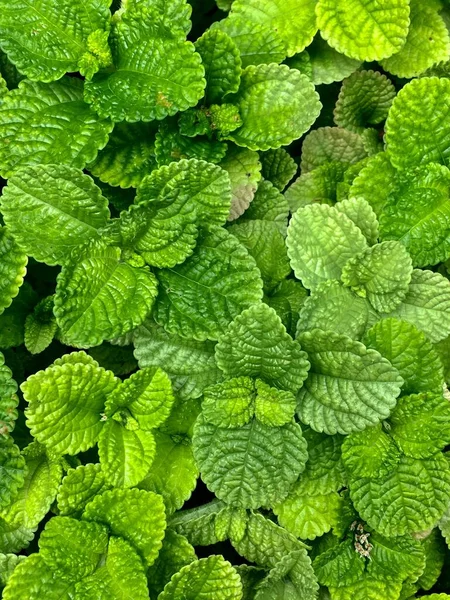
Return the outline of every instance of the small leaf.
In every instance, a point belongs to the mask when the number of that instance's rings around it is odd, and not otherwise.
[[[96,496],[100,494],[111,486],[105,479],[104,474],[101,469],[101,464],[88,464],[79,466],[74,469],[70,469],[62,481],[58,491],[57,502],[59,514],[63,516],[71,516],[76,517],[80,516],[86,505]]]
[[[301,169],[302,174],[306,173],[326,163],[335,161],[350,164],[356,163],[366,158],[367,154],[361,136],[345,129],[337,127],[322,127],[312,131],[306,136],[302,146]]]
[[[27,316],[25,323],[25,345],[28,351],[32,354],[38,354],[44,350],[49,346],[53,339],[57,330],[57,324],[53,312],[53,304],[54,306],[53,295],[42,300],[37,304],[32,313]]]
[[[343,199],[336,204],[336,208],[351,219],[360,229],[366,238],[369,245],[373,245],[377,243],[379,235],[379,224],[375,213],[371,206],[367,201],[360,197]]]
[[[386,433],[380,424],[373,427],[368,427],[361,432],[354,433],[346,437],[342,445],[342,459],[350,481],[356,480],[360,478],[365,478],[376,479],[385,476],[395,468],[400,458],[400,453],[391,436]]]
[[[221,167],[228,172],[230,179],[232,196],[230,213],[227,220],[234,220],[243,214],[254,198],[261,176],[261,164],[257,153],[245,148],[241,148],[231,145],[226,155],[220,163]]]
[[[4,227],[0,227],[0,313],[10,306],[13,300],[18,294],[26,272],[26,267],[28,260],[26,255],[18,244],[8,228]],[[4,215],[2,205],[2,217]],[[5,192],[3,190],[3,198]]]
[[[206,388],[204,392],[202,404],[202,411],[204,419],[209,423],[221,428],[233,428],[240,427],[248,423],[254,415],[255,408],[254,404],[255,394],[255,386],[253,380],[248,377],[236,377],[210,387]]]
[[[148,571],[148,576],[150,592],[156,598],[157,594],[161,593],[165,586],[170,580],[172,576],[184,567],[197,559],[194,548],[192,547],[184,536],[180,535],[169,529],[166,533],[161,550],[156,561]]]
[[[271,387],[261,380],[256,380],[255,416],[262,423],[271,427],[278,427],[291,422],[294,416],[296,407],[296,400],[294,395],[290,391],[279,390],[275,387]]]
[[[297,172],[298,167],[294,160],[287,151],[282,148],[274,150],[270,150],[260,153],[260,158],[262,166],[262,175],[264,179],[270,182],[281,192],[282,192]]]

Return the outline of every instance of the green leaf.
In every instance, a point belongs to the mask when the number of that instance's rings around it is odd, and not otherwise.
[[[412,258],[414,266],[423,266],[432,265],[447,259],[450,254],[450,242],[448,238],[448,231],[450,227],[450,206],[449,197],[450,171],[445,167],[431,162],[419,171],[409,171],[402,175],[397,176],[397,190],[387,200],[380,218],[380,228],[382,240],[398,240],[405,245]]]
[[[18,522],[9,522],[0,516],[0,552],[5,553],[16,553],[28,547],[31,540],[33,540],[36,528],[30,529],[25,527]]]
[[[134,226],[138,228],[138,235],[133,247],[142,254],[147,263],[161,268],[174,266],[184,261],[192,252],[197,240],[199,226],[224,225],[230,211],[231,193],[229,176],[221,167],[195,159],[174,162],[155,171],[143,181],[139,188],[135,203],[130,209],[129,216]]]
[[[142,490],[134,489],[121,490],[115,489],[98,495],[87,505],[82,519],[107,525],[112,535],[121,536],[137,549],[144,559],[147,566],[153,564],[161,547],[166,524],[163,500],[159,495]]]
[[[423,572],[425,558],[421,543],[410,536],[391,538],[387,538],[374,531],[370,538],[370,542],[373,546],[370,555],[371,559],[367,567],[367,572],[376,579],[396,581],[403,580],[410,578],[415,580],[419,574]]]
[[[288,144],[297,139],[309,129],[316,119],[320,112],[321,106],[318,95],[307,77],[283,65],[271,65],[249,66],[243,71],[239,91],[235,94],[229,96],[227,100],[237,106],[243,123],[241,127],[227,136],[237,144],[255,150],[262,150],[275,149]],[[272,102],[275,93],[278,102]]]
[[[345,265],[342,271],[342,282],[358,295],[369,300],[375,310],[386,313],[395,309],[405,298],[407,294],[412,272],[412,262],[409,255],[401,243],[394,241],[374,245],[355,257],[350,259]]]
[[[60,454],[75,454],[86,450],[96,443],[102,427],[101,415],[104,410],[106,399],[119,383],[112,372],[106,371],[95,364],[85,364],[78,362],[52,366],[29,377],[21,386],[25,398],[29,404],[26,410],[27,423],[34,437],[54,452]]]
[[[58,491],[57,502],[59,514],[63,516],[71,516],[76,517],[80,516],[86,505],[96,496],[100,494],[111,486],[105,480],[104,474],[101,469],[101,465],[89,463],[70,469],[62,481]]]
[[[382,213],[384,207],[390,195],[397,191],[397,172],[392,165],[386,152],[381,152],[369,158],[361,170],[352,183],[349,193],[349,198],[365,200],[372,208],[378,216]]]
[[[150,469],[145,478],[140,482],[139,487],[148,491],[152,491],[159,494],[163,497],[167,516],[182,508],[185,501],[189,499],[196,485],[198,476],[198,468],[194,459],[191,443],[187,436],[167,434],[159,431],[155,431],[156,451],[154,460]]]
[[[40,554],[49,568],[60,577],[67,580],[83,578],[92,574],[106,553],[108,542],[108,533],[107,528],[99,524],[76,520],[68,517],[54,517],[46,525],[39,539]]]
[[[17,384],[12,377],[12,372],[4,363],[4,356],[0,351],[0,440],[4,439],[8,439],[11,433],[14,429],[18,414],[17,408],[19,401],[17,394]]]
[[[3,178],[8,178],[22,166],[41,164],[64,164],[77,168],[82,168],[96,157],[98,150],[105,146],[113,126],[108,120],[100,119],[82,99],[83,85],[79,79],[67,77],[58,82],[48,84],[26,80],[22,81],[17,89],[10,91],[0,106],[0,172]]]
[[[267,221],[275,224],[284,238],[286,234],[289,212],[289,206],[284,196],[268,181],[262,180],[259,184],[254,197],[249,207],[245,212],[239,222],[240,223],[249,220],[258,220]]]
[[[0,586],[4,587],[7,583],[13,572],[16,566],[22,562],[27,557],[13,554],[0,554]]]
[[[270,150],[260,153],[260,158],[262,166],[262,175],[264,179],[270,182],[281,192],[282,192],[295,175],[298,168],[294,160],[287,151],[282,148],[274,150]]]
[[[170,28],[173,35],[184,39],[191,29],[192,25],[191,21],[192,7],[186,0],[127,0],[126,5],[122,6],[123,10],[131,12],[135,11],[141,6],[154,12],[149,15],[152,19],[160,25],[165,26]],[[117,16],[122,15],[122,10],[119,10]]]
[[[367,300],[357,295],[337,281],[331,280],[319,284],[306,299],[301,309],[297,326],[297,334],[318,328],[327,331],[332,331],[338,334],[342,334],[357,340],[361,339],[367,329],[378,320],[378,316]]]
[[[29,314],[25,321],[25,345],[28,351],[32,354],[38,354],[44,350],[49,346],[53,339],[57,330],[57,325],[56,320],[53,314],[53,297],[51,296],[40,301],[35,307],[33,313]]]
[[[438,528],[435,528],[426,538],[422,540],[422,548],[425,554],[425,568],[421,574],[417,582],[420,587],[425,590],[431,589],[437,582],[441,574],[442,568],[444,565],[446,554],[445,542],[440,533]]]
[[[279,564],[273,568],[267,576],[257,587],[257,593],[254,600],[270,600],[273,598],[288,598],[292,600],[314,600],[317,596],[318,587],[316,578],[309,557],[304,549],[300,549],[292,552],[282,558]]]
[[[275,387],[271,387],[261,380],[256,380],[255,416],[263,424],[272,427],[277,427],[285,425],[292,421],[294,417],[296,406],[296,400],[294,395],[290,391],[279,390]]]
[[[348,167],[347,163],[332,161],[319,166],[313,170],[302,174],[288,189],[285,194],[285,197],[292,213],[310,204],[319,203],[333,205],[337,199],[337,193],[339,184],[344,180],[344,174]]]
[[[19,292],[11,306],[5,309],[0,316],[0,348],[5,349],[15,346],[20,346],[24,341],[24,334],[25,322],[28,315],[33,309],[37,301],[37,295],[29,284],[25,281],[20,288]]]
[[[128,375],[137,369],[138,364],[133,355],[133,349],[131,345],[118,346],[108,342],[104,342],[103,344],[89,350],[89,354],[104,368],[112,371],[118,376]],[[132,334],[132,332],[130,332],[123,337],[126,337]]]
[[[386,124],[386,131],[385,138],[388,155],[395,168],[402,169],[423,165],[432,162],[448,165],[450,155],[450,121],[442,101],[450,92],[450,80],[445,78],[439,79],[435,77],[425,78],[415,79],[406,84],[398,94],[393,103]]]
[[[341,458],[341,451],[342,437],[339,435],[331,436],[316,432],[309,428],[305,428],[304,432],[304,436],[307,442],[308,452],[308,460],[306,464],[305,470],[301,475],[296,485],[298,493],[306,493],[310,495],[326,495],[332,492],[337,491],[345,485],[346,481],[346,477],[343,464]]]
[[[80,1],[64,0],[57,5],[49,0],[45,0],[38,4],[27,2],[18,5],[5,3],[2,7],[0,19],[0,45],[20,71],[33,80],[50,81],[59,79],[67,72],[81,71],[83,75],[90,76],[100,68],[109,66],[111,59],[110,51],[107,43],[110,19],[109,2],[90,0],[86,3]]]
[[[63,333],[65,342],[80,347],[89,347],[99,345],[103,340],[115,338],[139,326],[150,312],[157,294],[157,280],[148,267],[134,267],[121,259],[121,250],[117,247],[92,247],[80,257],[73,257],[71,261],[65,265],[57,278],[57,284],[54,313],[58,324]]]
[[[400,398],[396,407],[392,413],[389,420],[391,427],[390,432],[396,444],[405,455],[415,458],[426,458],[434,455],[450,443],[450,403],[439,394],[424,393],[415,395],[405,396]]]
[[[98,440],[100,462],[105,478],[115,487],[134,487],[144,478],[152,464],[156,452],[154,436],[151,432],[139,429],[134,431],[111,419],[104,424]]]
[[[399,52],[381,62],[382,68],[399,77],[406,78],[411,78],[419,76],[435,64],[448,60],[450,56],[450,42],[449,35],[444,18],[439,14],[438,9],[421,0],[410,0],[410,24],[407,38],[405,43]]]
[[[288,228],[287,245],[289,258],[296,277],[300,279],[306,288],[315,288],[319,283],[332,279],[340,279],[343,268],[349,259],[363,252],[367,247],[367,243],[360,229],[345,215],[334,208],[327,205],[311,205],[297,211],[293,216]]]
[[[263,24],[277,31],[285,44],[287,55],[291,56],[309,46],[317,30],[315,11],[315,2],[310,0],[269,0],[263,6],[256,0],[234,0],[231,10],[233,15],[237,15],[250,22]]]
[[[261,220],[251,220],[233,225],[229,228],[229,232],[235,236],[248,251],[250,255],[254,258],[259,269],[266,289],[272,289],[289,275],[291,270],[283,236],[280,232],[277,224],[273,222]]]
[[[409,23],[409,0],[383,0],[381,4],[373,0],[364,3],[359,0],[348,2],[344,0],[319,0],[316,9],[318,24],[322,36],[333,47],[337,50],[352,58],[368,61],[379,60],[390,56],[401,49],[407,38]]]
[[[307,297],[307,293],[304,287],[298,282],[292,279],[288,279],[283,281],[275,288],[265,295],[263,301],[276,311],[287,331],[293,337],[295,336],[296,324],[298,320],[300,311]]]
[[[14,498],[20,488],[24,485],[26,472],[26,462],[19,449],[13,442],[12,437],[0,443],[0,478],[2,482],[2,486],[0,489],[0,508],[4,508],[8,506]]]
[[[221,428],[237,428],[249,423],[254,415],[255,408],[254,404],[255,394],[255,385],[252,379],[248,377],[237,377],[214,385],[205,389],[202,402],[202,408],[203,418],[209,423]]]
[[[223,510],[227,510],[224,502],[214,499],[213,501],[194,508],[177,512],[169,521],[169,527],[179,534],[185,536],[193,546],[205,546],[219,542],[215,525],[217,517]]]
[[[215,343],[208,341],[200,342],[193,340],[188,340],[173,334],[169,334],[161,327],[148,320],[137,329],[134,335],[135,354],[138,360],[140,368],[153,367],[161,367],[168,374],[171,380],[174,392],[180,397],[190,400],[200,397],[204,388],[222,380],[221,371],[216,365],[214,352]]]
[[[85,98],[101,116],[110,116],[115,122],[125,120],[130,122],[159,120],[196,105],[203,95],[205,86],[204,71],[199,54],[195,53],[194,45],[181,39],[177,32],[169,33],[170,22],[166,24],[155,22],[150,13],[141,5],[122,14],[120,19],[114,20],[110,37],[115,68],[112,73],[102,72],[85,84]]]
[[[306,377],[309,366],[306,355],[301,349],[300,344],[290,337],[276,312],[264,303],[260,303],[242,312],[228,327],[216,347],[216,356],[217,364],[227,376],[246,376],[259,377],[275,387],[296,393],[301,386]]]
[[[370,70],[362,70],[354,73],[344,80],[334,112],[334,118],[336,125],[360,134],[367,126],[379,124],[387,118],[390,107],[396,95],[396,91],[390,80],[384,75],[378,72]]]
[[[196,43],[196,51],[200,54],[205,71],[206,86],[205,101],[208,104],[219,102],[228,94],[237,92],[239,88],[241,69],[241,60],[238,48],[232,39],[225,33],[219,29],[208,29]]]
[[[303,470],[307,458],[306,445],[299,425],[292,423],[279,427],[269,427],[255,420],[239,428],[231,429],[223,429],[207,423],[203,417],[196,422],[193,441],[194,455],[199,466],[203,480],[211,491],[231,505],[246,508],[257,508],[261,506],[270,506],[286,497],[289,489]]]
[[[40,261],[50,265],[63,264],[70,258],[72,250],[93,239],[99,239],[98,230],[105,226],[109,217],[108,203],[90,177],[84,174],[78,169],[64,165],[33,165],[20,169],[12,176],[3,192],[1,207],[4,218],[16,240],[27,253]]]
[[[8,228],[4,227],[0,227],[0,313],[10,306],[13,300],[17,295],[22,284],[26,273],[27,257]],[[4,217],[3,207],[2,212]]]
[[[333,600],[352,600],[355,598],[364,597],[368,600],[398,600],[402,587],[402,583],[398,580],[394,582],[388,582],[374,578],[365,574],[350,585],[339,587],[331,587],[330,590]]]
[[[380,423],[373,427],[367,427],[364,431],[352,434],[346,437],[342,445],[342,459],[349,478],[352,481],[361,478],[365,478],[376,479],[387,475],[395,468],[400,458],[400,452],[393,440],[383,429]]]
[[[418,270],[414,269],[412,274],[410,286],[406,297],[398,307],[390,315],[413,324],[419,329],[434,343],[438,342],[450,334],[450,282],[438,273],[425,270]]]
[[[379,224],[375,213],[371,206],[367,201],[360,197],[344,199],[336,204],[336,208],[341,212],[347,216],[357,225],[364,235],[370,246],[376,244],[379,236]]]
[[[394,407],[403,381],[395,368],[375,350],[368,350],[362,343],[352,340],[346,336],[316,329],[311,332],[302,333],[299,337],[300,343],[307,353],[311,366],[307,379],[298,394],[298,413],[301,420],[316,430],[332,435],[338,432],[345,434],[361,430],[387,418]]]
[[[347,539],[343,542],[333,546],[318,555],[313,562],[314,570],[321,584],[331,587],[335,586],[340,587],[355,583],[363,575],[365,563],[355,549],[353,540]]]
[[[335,161],[350,164],[354,164],[367,157],[367,154],[361,136],[345,129],[337,127],[322,127],[312,131],[306,136],[302,146],[301,167],[301,173],[304,174],[326,163]]]
[[[160,292],[155,305],[154,314],[155,320],[170,333],[199,340],[211,339],[216,340],[223,334],[229,322],[243,310],[259,301],[262,296],[262,283],[258,269],[254,260],[236,238],[220,227],[212,227],[210,231],[202,232],[197,246],[193,254],[183,264],[173,268],[159,271]]]
[[[221,556],[212,556],[192,562],[185,566],[171,578],[170,582],[166,585],[162,593],[158,596],[158,600],[240,600],[242,596],[242,585],[238,574],[232,565]]]
[[[230,146],[226,155],[220,163],[221,167],[228,172],[231,183],[231,190],[232,196],[230,213],[228,219],[234,220],[243,214],[254,198],[261,176],[261,170],[262,166],[257,153],[245,148],[240,148],[235,145]]]
[[[381,320],[368,331],[364,340],[367,346],[376,350],[389,361],[398,370],[404,381],[402,389],[403,393],[407,394],[430,391],[437,393],[441,393],[444,380],[441,362],[439,357],[433,346],[421,331],[416,328],[413,324],[393,318]]]
[[[350,488],[351,497],[356,509],[367,523],[383,535],[390,536],[403,535],[407,533],[421,531],[433,526],[438,519],[442,516],[448,505],[450,497],[450,468],[446,459],[439,454],[429,458],[420,460],[403,456],[397,465],[390,473],[378,479],[371,479],[363,478],[352,481]]]
[[[156,128],[154,124],[146,125],[140,123],[136,124],[117,123],[112,132],[108,144],[99,153],[95,161],[88,165],[89,171],[103,182],[113,186],[120,186],[121,188],[138,187],[144,177],[157,167],[155,152],[155,140]]]

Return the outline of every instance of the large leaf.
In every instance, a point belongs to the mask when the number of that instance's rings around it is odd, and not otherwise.
[[[26,165],[57,163],[82,168],[96,157],[98,150],[105,146],[113,126],[108,120],[100,119],[95,113],[82,99],[83,86],[81,80],[74,78],[64,78],[58,82],[47,84],[25,80],[19,84],[18,89],[12,90],[5,98],[0,107],[0,174],[7,179],[19,168]]]
[[[361,136],[355,133],[339,127],[321,127],[310,132],[306,137],[302,146],[301,169],[302,174],[310,171],[328,162],[337,161],[353,164],[365,158],[367,155]]]
[[[159,271],[160,292],[155,305],[154,314],[155,320],[165,328],[168,332],[199,340],[211,339],[216,340],[223,334],[229,322],[244,309],[258,302],[262,296],[262,283],[258,269],[254,260],[236,238],[220,227],[213,227],[209,232],[202,232],[198,245],[192,256],[179,266]]]
[[[72,250],[92,239],[99,239],[98,230],[105,226],[109,216],[108,203],[90,177],[69,165],[32,165],[21,168],[11,177],[3,192],[1,203],[1,209],[5,222],[23,249],[31,256],[50,265],[63,264],[70,258]]]
[[[346,437],[342,446],[342,458],[350,481],[360,478],[366,478],[375,479],[386,476],[397,464],[400,458],[400,452],[391,436],[386,433],[381,424],[374,427],[368,427],[361,432],[352,434]]]
[[[69,600],[72,595],[73,598],[74,586],[73,581],[62,579],[49,569],[43,559],[38,553],[34,553],[21,562],[17,567],[9,580],[8,584],[3,593],[4,600],[40,600],[45,597],[48,600]]]
[[[298,413],[302,421],[310,425],[313,429],[330,434],[358,431],[387,418],[396,403],[403,380],[396,369],[376,351],[367,349],[362,343],[352,340],[346,336],[316,329],[311,332],[302,333],[299,337],[299,341],[307,353],[311,366],[307,379],[298,394]]]
[[[0,313],[10,306],[13,300],[17,295],[26,273],[26,267],[28,260],[26,255],[13,236],[10,232],[9,228],[0,227]],[[4,214],[2,205],[2,214]]]
[[[110,18],[109,4],[107,0],[98,1],[66,0],[59,2],[52,0],[42,0],[38,2],[25,1],[16,3],[2,2],[0,13],[0,45],[20,71],[33,80],[52,81],[60,78],[67,72],[81,71],[83,75],[90,76],[100,68],[108,66],[112,60],[108,46],[108,37]]]

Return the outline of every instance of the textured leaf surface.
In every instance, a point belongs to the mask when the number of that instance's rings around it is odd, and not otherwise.
[[[349,193],[349,199],[361,199],[367,201],[379,217],[390,194],[396,190],[396,171],[392,165],[386,152],[381,152],[369,158],[361,170],[352,183]]]
[[[221,428],[234,428],[242,426],[248,423],[254,415],[254,408],[255,388],[253,380],[248,377],[237,377],[204,389],[202,405],[203,418],[209,423]]]
[[[420,542],[409,536],[400,536],[394,539],[387,538],[375,532],[371,536],[371,542],[373,546],[371,553],[371,560],[367,568],[367,572],[372,576],[378,579],[385,579],[397,581],[403,579],[415,579],[419,573],[423,572],[424,564],[424,552]]]
[[[81,465],[74,469],[70,469],[62,481],[58,491],[57,500],[59,512],[62,516],[79,516],[84,509],[87,503],[107,489],[109,485],[105,480],[100,464],[95,464],[89,463],[85,465]]]
[[[310,205],[296,212],[292,218],[288,229],[287,246],[292,268],[305,287],[314,289],[319,283],[332,279],[339,279],[343,268],[349,259],[365,250],[367,246],[363,234],[349,218],[334,208],[326,205]]]
[[[275,224],[282,235],[285,238],[289,213],[289,207],[285,197],[278,191],[274,185],[268,181],[262,180],[259,184],[255,195],[249,207],[245,212],[240,222],[251,220],[257,220],[268,221]]]
[[[157,293],[157,280],[148,267],[133,267],[121,259],[120,249],[116,247],[94,247],[82,257],[75,258],[65,266],[58,276],[54,311],[58,324],[64,335],[65,340],[78,347],[96,346],[106,339],[113,339],[139,326],[150,312]]]
[[[67,72],[82,70],[84,74],[91,75],[101,67],[109,66],[111,56],[107,43],[110,15],[108,2],[100,2],[93,0],[86,2],[66,0],[57,4],[51,0],[45,0],[35,3],[26,0],[12,4],[3,1],[1,8],[0,29],[0,44],[17,68],[31,79],[45,81],[52,81],[60,78]]]
[[[0,554],[0,585],[4,587],[12,574],[16,566],[26,558],[25,556],[20,556],[13,554]]]
[[[155,305],[154,319],[170,333],[199,340],[217,339],[225,330],[229,322],[244,309],[259,301],[262,296],[262,282],[256,265],[245,249],[231,234],[220,228],[211,228],[211,231],[203,233],[193,254],[185,263],[172,269],[159,271],[160,292]]]
[[[278,427],[291,422],[295,414],[296,404],[295,396],[290,391],[279,390],[275,387],[271,387],[261,380],[256,380],[256,389],[257,393],[255,401],[255,415],[258,420],[265,425],[272,427]]]
[[[377,243],[379,235],[379,224],[375,213],[371,206],[367,201],[360,197],[355,198],[347,198],[337,203],[336,208],[341,212],[347,216],[357,225],[364,235],[369,245],[373,245]]]
[[[380,3],[373,1],[363,2],[359,0],[319,0],[316,10],[318,21],[318,25],[322,35],[332,47],[352,58],[369,61],[378,60],[390,56],[401,49],[405,42],[407,37],[409,22],[409,0],[384,0]]]
[[[342,445],[342,458],[348,475],[350,480],[361,478],[369,478],[374,479],[385,476],[394,469],[400,458],[400,452],[391,437],[383,429],[381,425],[377,425],[374,427],[368,427],[364,431],[352,434],[346,437]]]
[[[302,174],[310,171],[328,162],[337,161],[353,164],[365,158],[367,154],[361,137],[355,133],[339,127],[321,127],[310,132],[306,137],[302,146],[301,169]]]
[[[222,556],[211,556],[191,563],[182,568],[179,572],[175,574],[159,596],[159,600],[240,600],[242,596],[242,586],[239,575],[229,562],[224,560]]]
[[[74,78],[65,78],[58,82],[47,84],[25,80],[6,97],[0,108],[0,138],[2,142],[0,152],[0,172],[3,177],[8,178],[19,168],[26,165],[57,163],[82,168],[96,157],[98,150],[105,146],[113,126],[109,121],[100,119],[82,99],[83,86],[81,80]]]
[[[99,237],[98,230],[106,225],[109,216],[108,203],[92,180],[78,169],[64,165],[31,165],[20,169],[12,176],[3,192],[1,203],[2,214],[16,240],[27,253],[42,262],[52,265],[65,263],[70,257],[71,251],[86,242]]]
[[[446,460],[441,454],[430,458],[420,460],[406,457],[402,457],[395,469],[380,479],[356,479],[351,486],[351,497],[356,509],[368,524],[382,534],[389,536],[402,535],[409,532],[422,531],[432,526],[443,514],[448,504],[450,496],[450,469]]]
[[[154,562],[161,547],[166,525],[164,506],[161,496],[147,491],[135,489],[125,490],[116,489],[97,496],[87,505],[82,519],[107,525],[112,534],[123,537],[139,551],[148,567]]]
[[[314,560],[313,565],[319,581],[322,585],[331,586],[343,586],[351,584],[355,582],[360,578],[364,571],[364,563],[356,551],[351,539],[348,539],[339,544],[335,544],[317,556]]]
[[[308,78],[297,71],[289,69],[286,65],[272,65],[249,66],[243,71],[239,91],[234,95],[229,95],[229,101],[237,106],[243,123],[241,127],[227,136],[240,146],[248,147],[253,150],[262,150],[275,149],[288,144],[297,139],[310,128],[319,114],[321,106],[318,96]]]
[[[36,528],[30,529],[25,527],[19,523],[11,523],[0,517],[0,551],[3,553],[16,553],[29,546],[31,540],[33,540]]]
[[[38,298],[36,294],[29,283],[25,281],[19,289],[19,293],[14,300],[13,304],[4,310],[0,317],[0,348],[7,349],[16,346],[20,346],[24,341],[24,328],[26,319],[28,315],[33,309],[36,304]]]
[[[92,364],[83,364],[79,362],[74,364],[67,364],[52,366],[29,377],[22,387],[25,398],[29,404],[26,413],[28,424],[35,438],[54,452],[62,454],[76,454],[91,447],[96,443],[102,427],[101,415],[107,397],[119,383],[112,373]]]
[[[309,428],[305,428],[304,433],[308,448],[308,460],[306,464],[305,470],[301,475],[296,485],[298,493],[306,493],[312,495],[320,494],[325,495],[338,490],[343,487],[346,481],[346,477],[341,457],[341,451],[342,437],[339,435],[331,436],[319,433]]]
[[[319,330],[300,334],[299,341],[307,353],[311,366],[307,379],[298,394],[298,413],[302,421],[310,425],[313,429],[330,434],[351,432],[361,430],[386,418],[394,406],[403,381],[395,368],[376,351],[367,349],[364,345],[345,336]]]
[[[195,458],[200,468],[202,478],[210,489],[220,498],[235,506],[246,508],[257,508],[261,506],[270,506],[284,498],[304,467],[307,458],[306,445],[299,425],[293,423],[280,427],[268,427],[255,420],[242,427],[234,429],[222,429],[207,423],[201,417],[196,425],[193,441]]]
[[[18,406],[19,400],[17,394],[17,384],[12,377],[12,372],[4,363],[4,356],[0,351],[0,419],[1,435],[0,439],[8,439],[15,426],[15,423],[18,417],[17,404]]]
[[[232,199],[229,220],[234,220],[243,214],[254,198],[261,176],[261,170],[262,166],[257,153],[251,150],[234,146],[230,146],[226,155],[220,163],[221,167],[228,172],[230,178],[231,184]]]
[[[415,79],[410,82],[399,92],[392,105],[386,124],[386,133],[385,140],[390,160],[396,168],[401,169],[422,165],[431,162],[435,162],[448,165],[450,155],[450,119],[448,115],[447,101],[450,96],[450,80],[445,78],[439,79],[435,77],[425,78]]]
[[[306,377],[309,365],[306,355],[301,349],[300,345],[288,335],[279,317],[274,310],[265,304],[261,303],[242,312],[229,326],[216,347],[216,358],[218,366],[229,376],[238,376],[242,375],[258,377],[279,388],[296,393]]]
[[[16,494],[19,489],[24,485],[26,469],[26,463],[25,459],[22,455],[19,448],[13,442],[11,437],[0,444],[0,474],[2,485],[0,492],[0,508],[7,507]]]
[[[292,552],[287,555],[274,567],[263,581],[258,586],[258,591],[254,600],[270,600],[275,597],[280,597],[289,598],[293,600],[312,600],[317,597],[318,584],[308,556],[304,548]]]
[[[40,301],[35,307],[32,313],[28,315],[25,321],[25,326],[24,339],[27,350],[32,354],[37,354],[43,351],[49,346],[53,339],[57,330],[57,325],[56,320],[53,314],[53,297],[51,296]]]
[[[281,193],[294,176],[298,168],[294,160],[287,151],[282,148],[274,150],[269,150],[260,154],[260,158],[262,166],[262,177],[272,183]]]
[[[274,309],[280,318],[288,333],[293,337],[295,336],[296,324],[298,320],[300,310],[304,303],[307,296],[305,288],[298,282],[292,279],[288,279],[283,281],[275,288],[268,293],[264,298],[264,302]]]
[[[10,306],[13,300],[17,295],[26,273],[27,257],[23,250],[18,245],[15,239],[8,229],[4,227],[0,227],[0,314],[6,308]],[[4,215],[2,206],[2,214]]]
[[[374,578],[364,574],[365,575],[349,585],[338,587],[332,587],[330,591],[334,600],[353,600],[353,598],[364,595],[369,600],[398,600],[402,587],[402,583],[398,581],[392,582],[388,582]]]
[[[196,53],[193,44],[167,32],[166,26],[154,22],[138,10],[125,11],[120,19],[114,22],[111,34],[111,41],[115,71],[96,75],[85,87],[85,97],[101,116],[109,116],[115,121],[126,120],[132,122],[158,120],[195,105],[203,95],[205,86],[204,73],[200,56]]]

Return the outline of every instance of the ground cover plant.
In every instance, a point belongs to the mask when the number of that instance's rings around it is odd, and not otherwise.
[[[165,0],[0,0],[0,175],[4,178],[0,206],[0,586],[4,600],[402,600],[425,596],[438,600],[450,598],[450,151],[450,2],[435,0]]]

